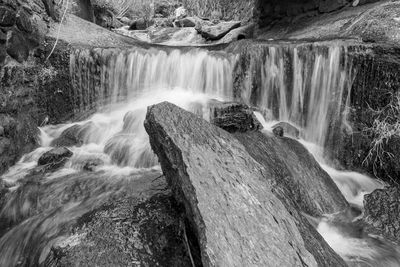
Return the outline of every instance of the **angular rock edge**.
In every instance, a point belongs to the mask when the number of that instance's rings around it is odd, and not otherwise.
[[[251,157],[240,143],[226,132],[197,117],[193,114],[183,110],[172,104],[163,101],[163,103],[149,107],[145,123],[145,127],[150,137],[150,142],[153,149],[158,156],[164,173],[178,201],[184,204],[187,216],[199,242],[203,262],[204,266],[317,266],[316,259],[304,248],[304,242],[296,226],[294,219],[285,208],[281,201],[272,193],[270,184],[262,181],[266,170]]]

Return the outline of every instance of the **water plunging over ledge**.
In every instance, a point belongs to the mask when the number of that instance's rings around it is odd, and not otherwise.
[[[50,247],[62,234],[63,225],[70,224],[80,216],[99,206],[111,195],[117,194],[135,175],[160,172],[156,158],[151,150],[143,124],[147,106],[164,101],[168,101],[199,114],[207,114],[207,102],[212,99],[227,101],[235,100],[244,102],[260,108],[266,128],[274,121],[288,121],[303,129],[304,144],[312,151],[321,164],[325,164],[319,153],[337,126],[350,130],[346,124],[346,104],[349,98],[354,71],[348,58],[346,46],[339,44],[320,45],[308,44],[264,45],[255,46],[239,53],[229,53],[197,49],[187,50],[160,50],[78,49],[71,56],[71,73],[75,114],[97,109],[95,114],[86,120],[64,125],[51,125],[41,128],[41,147],[24,157],[2,177],[14,187],[15,196],[11,197],[0,215],[15,224],[0,240],[0,250],[3,256],[0,265],[13,265],[26,253],[37,253],[42,261]],[[33,204],[23,193],[32,190],[18,185],[36,165],[38,159],[62,133],[73,125],[85,126],[82,145],[69,147],[75,153],[63,169],[46,176],[44,186],[48,186],[46,201],[55,201],[59,193],[77,179],[87,179],[87,190],[93,192],[87,196],[86,201],[65,200],[60,207],[53,207],[51,203],[41,203],[38,213],[31,212]],[[369,242],[363,239],[349,239],[333,224],[319,218],[320,222],[318,229],[337,253],[349,261],[360,260],[375,264],[399,264],[399,258],[396,250],[385,243]],[[328,166],[322,165],[337,184],[348,201],[362,208],[362,196],[382,185],[361,174],[337,171]],[[105,164],[95,170],[101,173],[100,178],[94,181],[92,175],[85,175],[84,164],[88,159],[101,159]],[[29,243],[40,241],[42,245],[36,251],[29,251]],[[349,245],[349,249],[344,251],[340,248],[344,244]],[[393,257],[386,262],[381,259],[389,255]],[[49,232],[53,233],[44,239],[40,236]],[[33,239],[31,231],[37,231]]]

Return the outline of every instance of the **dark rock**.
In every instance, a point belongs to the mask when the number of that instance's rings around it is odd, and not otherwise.
[[[231,102],[227,102],[223,103],[217,101],[213,101],[209,103],[210,115],[210,122],[215,125],[231,133],[236,132],[256,131],[263,128],[261,124],[257,119],[253,112],[247,105],[238,103]]]
[[[285,135],[286,136],[290,136],[294,138],[299,139],[300,133],[300,132],[296,127],[289,123],[285,122],[279,122],[272,127],[274,132],[275,134],[275,131],[274,130],[278,128],[278,127],[282,129],[283,131],[282,135],[281,136]],[[279,132],[281,131],[280,129]]]
[[[85,142],[86,137],[87,137],[90,132],[91,131],[95,131],[95,127],[94,123],[90,122],[89,122],[82,125],[77,124],[70,127],[62,132],[60,136],[52,141],[51,146],[57,147],[61,147],[82,146]]]
[[[4,31],[0,29],[0,44],[5,44],[7,40],[7,32],[2,32]]]
[[[273,128],[273,134],[277,137],[283,137],[284,135],[284,129],[280,126],[276,126],[278,127]]]
[[[5,61],[7,57],[7,55],[6,48],[2,45],[0,43],[0,68],[1,66]]]
[[[30,19],[28,14],[26,12],[22,11],[18,13],[17,18],[17,22],[16,20],[17,27],[21,30],[25,32],[30,33],[33,31],[33,27]]]
[[[317,266],[314,257],[304,248],[304,243],[292,217],[282,204],[271,191],[273,187],[263,178],[272,175],[248,154],[243,146],[228,133],[210,124],[193,114],[185,111],[169,103],[164,103],[149,107],[145,123],[145,127],[150,137],[151,146],[159,158],[163,171],[174,191],[176,199],[185,206],[186,215],[200,245],[203,265],[208,266],[226,265],[235,266],[257,265],[262,266]]]
[[[16,20],[16,12],[10,8],[4,6],[0,6],[0,26],[8,27],[14,25]]]
[[[132,22],[131,27],[130,25],[129,30],[145,30],[147,27],[147,23],[145,19],[141,18],[139,19],[138,19]]]
[[[370,194],[366,195],[364,198],[364,221],[371,226],[390,239],[398,242],[400,239],[400,222],[399,218],[400,206],[400,187],[388,187],[388,188],[376,190]]]
[[[102,159],[98,158],[94,158],[96,159],[91,159],[87,161],[83,164],[83,169],[87,171],[95,171],[97,167],[103,166],[105,163]]]
[[[12,145],[10,139],[3,137],[1,137],[0,140],[0,154],[7,154],[8,152],[8,151]]]
[[[14,117],[4,114],[0,114],[0,126],[2,129],[2,135],[0,138],[2,145],[1,144],[0,163],[0,174],[4,173],[8,167],[14,164],[19,160],[22,155],[31,151],[38,146],[38,142],[37,137],[39,133],[35,123],[30,115],[20,114]]]
[[[39,158],[38,163],[39,166],[45,166],[43,165],[51,166],[52,170],[60,167],[64,165],[65,163],[73,154],[70,150],[64,147],[57,147],[59,148],[54,148],[49,151],[45,153]]]
[[[210,40],[218,40],[225,36],[227,34],[232,30],[240,27],[241,23],[240,21],[230,21],[228,22],[221,22],[216,25],[209,26],[207,25],[203,25],[196,28],[196,29],[205,39]]]
[[[340,212],[348,208],[347,202],[334,182],[328,174],[322,169],[318,163],[305,147],[296,140],[284,137],[278,138],[267,133],[255,132],[249,132],[245,133],[235,133],[234,135],[244,146],[252,157],[267,169],[272,171],[274,175],[264,178],[270,180],[274,184],[274,188],[279,187],[283,188],[289,194],[288,198],[294,201],[299,210],[315,217]]]
[[[10,56],[16,60],[21,63],[27,60],[29,53],[30,50],[27,39],[25,38],[23,34],[17,31],[12,31],[12,33],[7,46],[7,52]]]

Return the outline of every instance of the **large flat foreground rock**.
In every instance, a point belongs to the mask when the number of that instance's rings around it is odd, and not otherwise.
[[[271,191],[271,185],[263,178],[271,174],[251,157],[241,143],[227,132],[172,104],[165,102],[149,108],[145,123],[146,130],[149,134],[152,147],[159,158],[163,171],[179,202],[183,203],[191,226],[200,246],[202,262],[204,266],[317,266],[317,262],[311,254],[306,250],[304,242],[293,218],[282,203]]]

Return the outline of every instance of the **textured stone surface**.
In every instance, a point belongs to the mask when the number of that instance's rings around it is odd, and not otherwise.
[[[296,127],[289,123],[285,122],[280,122],[276,124],[272,127],[274,129],[278,127],[281,127],[283,131],[283,135],[292,137],[298,139],[300,135],[300,132]]]
[[[56,148],[49,150],[51,151],[46,152],[39,158],[38,163],[39,166],[44,165],[51,165],[55,167],[53,168],[56,168],[64,164],[68,159],[68,158],[72,157],[73,153],[68,149],[64,147],[58,147],[60,148]]]
[[[364,213],[364,221],[369,224],[375,228],[381,233],[393,240],[400,241],[400,222],[399,218],[400,210],[400,187],[388,187],[390,188],[380,189],[376,190],[370,194],[365,196],[364,201],[365,212]]]
[[[293,218],[281,203],[271,191],[271,185],[267,182],[260,182],[270,174],[247,153],[245,148],[228,133],[210,124],[191,113],[185,111],[169,103],[165,102],[149,108],[145,123],[145,127],[150,136],[150,141],[153,149],[159,157],[163,171],[174,191],[177,199],[184,204],[187,216],[199,242],[204,266],[278,266],[317,266],[316,259],[304,248],[304,242],[297,228]]]
[[[225,36],[227,34],[232,30],[237,28],[240,27],[241,23],[240,21],[230,21],[226,22],[221,22],[216,25],[203,25],[196,27],[197,31],[206,39],[209,40],[218,40]]]
[[[261,124],[257,119],[253,111],[247,105],[233,102],[225,102],[211,101],[209,104],[210,118],[210,122],[215,125],[231,133],[236,132],[240,132],[255,131],[259,130],[263,128]]]
[[[330,214],[344,211],[348,206],[347,202],[334,182],[328,174],[322,169],[318,163],[302,144],[293,139],[284,137],[278,138],[268,133],[255,132],[251,133],[235,133],[235,137],[244,145],[248,152],[253,158],[267,169],[272,171],[273,175],[263,178],[271,181],[274,185],[285,189],[288,193],[287,197],[295,202],[299,210],[313,216],[318,217],[324,214]]]
[[[16,18],[16,12],[12,9],[8,7],[4,6],[0,6],[0,26],[10,26],[14,25]]]

